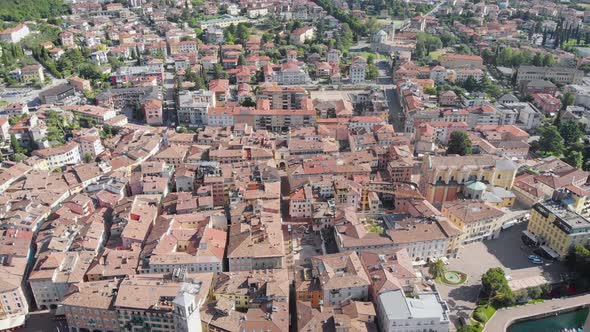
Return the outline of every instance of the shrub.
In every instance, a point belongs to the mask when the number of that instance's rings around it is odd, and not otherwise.
[[[484,311],[479,309],[474,312],[473,317],[476,320],[483,323],[487,322],[488,318]]]

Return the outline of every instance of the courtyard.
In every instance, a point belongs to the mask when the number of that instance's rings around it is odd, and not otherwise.
[[[521,238],[522,231],[526,229],[526,221],[503,231],[498,239],[464,245],[461,249],[458,258],[451,259],[446,267],[447,271],[460,271],[467,275],[466,282],[457,286],[442,284],[436,284],[441,295],[447,302],[451,311],[450,316],[453,323],[456,327],[459,317],[469,317],[476,306],[481,282],[481,276],[491,267],[502,267],[511,283],[516,283],[520,280],[529,280],[533,278],[543,278],[548,280],[559,281],[561,273],[566,271],[565,267],[559,262],[547,262],[543,265],[535,265],[529,261],[528,255],[534,254],[531,249],[523,245]]]

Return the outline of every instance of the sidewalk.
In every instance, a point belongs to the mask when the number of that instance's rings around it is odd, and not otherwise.
[[[590,305],[590,294],[586,294],[586,295],[548,300],[544,302],[498,310],[486,324],[483,331],[492,332],[506,331],[509,325],[516,320],[522,319],[548,313],[557,312],[567,309],[569,309],[584,305]]]

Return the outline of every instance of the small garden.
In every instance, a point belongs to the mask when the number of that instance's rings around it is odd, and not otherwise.
[[[384,229],[383,228],[377,220],[369,218],[367,218],[366,221],[366,230],[370,233],[378,234],[382,234],[384,233]]]
[[[501,268],[490,268],[482,277],[482,291],[480,295],[479,305],[477,306],[472,315],[472,324],[459,328],[457,332],[464,332],[481,331],[485,325],[492,317],[495,313],[497,309],[519,305],[532,304],[544,301],[545,298],[551,296],[552,287],[548,284],[529,288],[513,292],[510,288],[504,272]]]

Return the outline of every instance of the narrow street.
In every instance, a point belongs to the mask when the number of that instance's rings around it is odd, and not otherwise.
[[[388,103],[390,110],[390,115],[389,122],[393,125],[396,132],[404,132],[404,119],[403,110],[398,97],[397,91],[393,88],[386,88],[385,93]]]
[[[176,126],[176,114],[175,95],[174,97],[175,89],[175,85],[174,74],[168,71],[165,71],[164,76],[163,92],[164,102],[164,122],[167,126],[171,126],[174,123]]]

